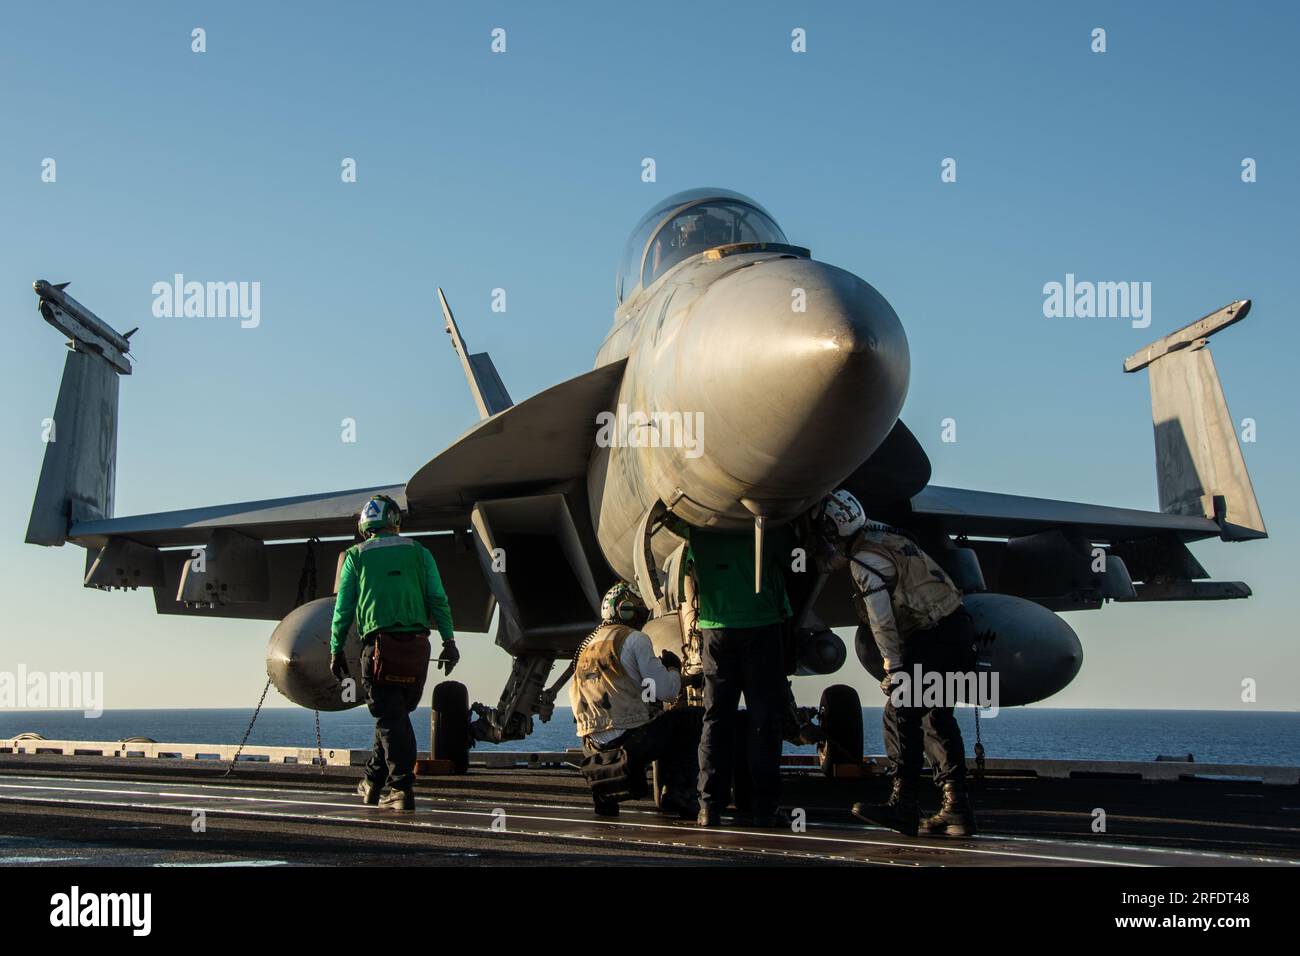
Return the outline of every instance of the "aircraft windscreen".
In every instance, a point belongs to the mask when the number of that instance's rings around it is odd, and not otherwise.
[[[680,213],[662,227],[653,239],[645,257],[641,285],[646,288],[671,267],[687,258],[712,248],[733,243],[754,242],[786,243],[786,239],[777,225],[763,213],[752,207],[737,202],[712,202],[693,206]]]
[[[785,243],[786,239],[780,229],[758,204],[737,192],[711,187],[688,190],[660,200],[638,223],[624,248],[616,281],[616,299],[620,304],[631,298],[638,288],[647,286],[673,265],[694,254],[719,245],[752,241]],[[664,219],[678,209],[682,210],[665,224]]]

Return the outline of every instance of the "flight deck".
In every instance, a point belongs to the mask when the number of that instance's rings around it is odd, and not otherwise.
[[[981,832],[971,839],[911,838],[857,824],[847,809],[856,800],[882,798],[887,782],[869,758],[861,775],[834,780],[798,762],[784,769],[783,803],[804,821],[799,829],[753,829],[724,814],[722,827],[705,830],[659,813],[650,801],[624,803],[619,818],[596,818],[572,753],[533,754],[480,751],[468,774],[419,777],[415,812],[404,814],[362,806],[353,791],[361,772],[348,751],[333,751],[334,764],[240,762],[230,776],[218,752],[205,759],[36,752],[41,741],[0,741],[0,865],[298,865],[368,863],[751,865],[801,864],[915,867],[1026,866],[1300,866],[1300,769],[1157,763],[1114,764],[1055,761],[993,761],[974,791]],[[926,783],[923,800],[936,802]]]

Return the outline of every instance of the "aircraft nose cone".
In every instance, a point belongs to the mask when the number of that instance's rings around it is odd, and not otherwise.
[[[853,472],[884,440],[900,413],[909,382],[910,359],[905,332],[891,305],[872,286],[847,271],[806,259],[765,259],[715,281],[691,315],[676,377],[683,408],[702,411],[705,425],[705,454],[716,468],[747,486],[749,505],[775,517],[789,517]]]

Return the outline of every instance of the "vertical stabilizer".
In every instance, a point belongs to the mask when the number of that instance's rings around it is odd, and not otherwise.
[[[1158,490],[1161,510],[1166,513],[1210,517],[1218,522],[1223,540],[1246,540],[1268,536],[1208,344],[1209,336],[1245,318],[1250,309],[1250,300],[1238,300],[1135,353],[1124,362],[1126,373],[1148,368],[1155,439]]]
[[[437,293],[445,321],[445,329],[451,337],[453,347],[458,354],[481,419],[485,419],[506,409],[512,407],[513,403],[488,353],[469,353],[442,290],[438,288]]]

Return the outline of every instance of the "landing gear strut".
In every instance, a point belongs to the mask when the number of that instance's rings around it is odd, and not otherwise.
[[[533,715],[539,715],[544,722],[549,720],[554,708],[554,699],[559,687],[545,688],[545,682],[555,661],[555,652],[522,654],[514,659],[510,675],[497,706],[493,708],[481,703],[474,703],[470,709],[475,717],[469,727],[474,739],[495,743],[525,739],[533,730]]]

